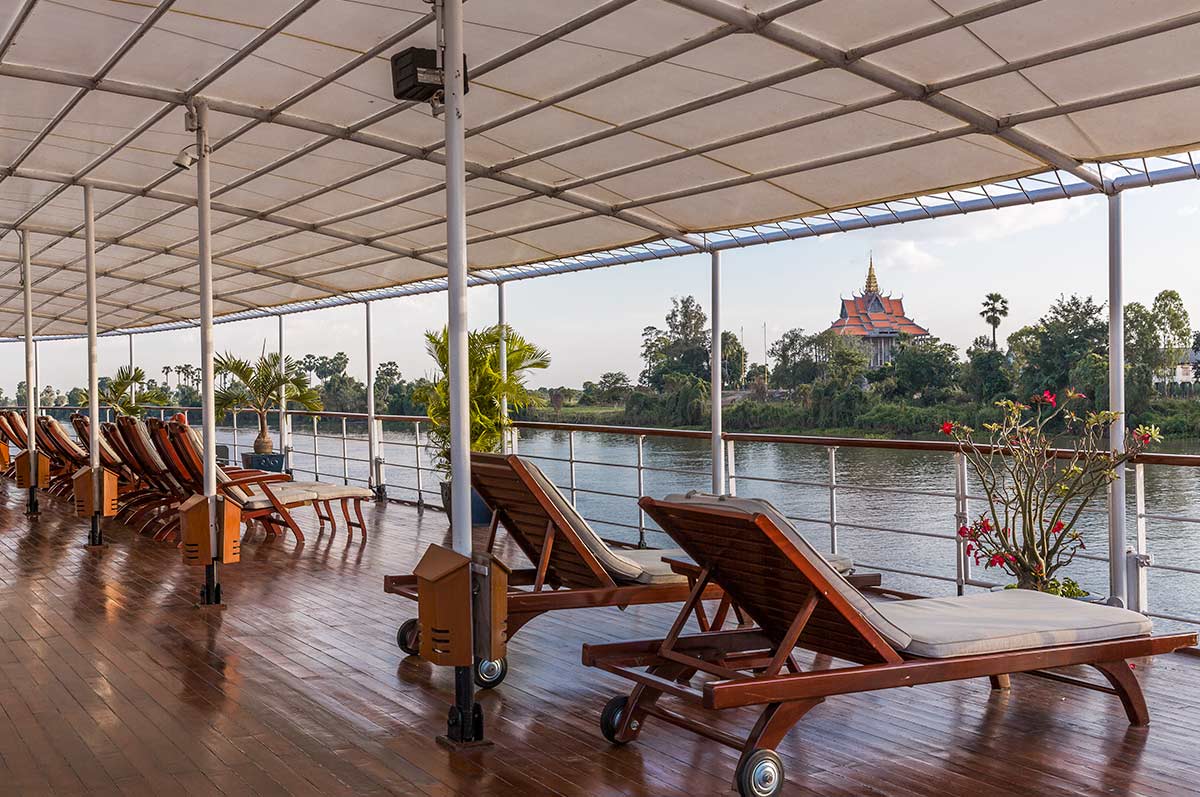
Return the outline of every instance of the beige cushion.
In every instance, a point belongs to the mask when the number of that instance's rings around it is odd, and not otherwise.
[[[942,598],[881,602],[876,607],[879,613],[912,637],[903,650],[913,655],[931,658],[944,658],[1092,642],[1147,635],[1152,631],[1152,622],[1143,615],[1124,609],[1064,598],[1028,590],[1008,590]]]
[[[344,498],[359,499],[370,499],[374,497],[374,493],[368,488],[355,485],[341,485],[316,481],[296,482],[288,483],[290,487],[312,491],[317,496],[317,500],[339,500]]]
[[[590,526],[558,489],[540,470],[537,465],[525,458],[519,459],[590,552],[604,569],[618,582],[650,584],[684,582],[686,577],[672,573],[668,567],[661,562],[662,556],[683,553],[677,550],[644,549],[631,556],[632,551],[625,549],[618,551],[610,547]]]
[[[151,438],[148,428],[143,420],[137,420],[133,425],[139,440],[149,459],[156,472],[167,472],[167,468]]]
[[[280,483],[269,485],[274,496],[285,506],[293,506],[308,503],[316,499],[316,494],[309,490],[297,489]],[[267,508],[273,505],[269,497],[260,490],[240,502],[243,510],[254,510]]]
[[[770,502],[761,499],[726,496],[719,497],[697,492],[684,495],[672,495],[663,500],[672,503],[689,504],[699,504],[737,511],[748,515],[759,514],[767,516],[800,555],[809,560],[839,594],[867,620],[871,625],[895,647],[903,649],[912,641],[910,635],[878,612],[873,604],[819,553]]]
[[[62,446],[67,451],[69,455],[77,460],[86,460],[90,457],[88,451],[80,447],[66,430],[62,423],[53,417],[48,420],[55,428]]]

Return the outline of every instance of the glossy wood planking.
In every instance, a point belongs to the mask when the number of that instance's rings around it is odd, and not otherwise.
[[[192,608],[202,573],[181,564],[177,549],[106,521],[106,549],[86,550],[86,528],[63,499],[44,497],[42,518],[31,522],[21,514],[24,497],[7,479],[0,482],[0,790],[1,794],[360,795],[726,795],[736,753],[660,723],[627,748],[612,748],[600,737],[597,721],[603,703],[629,682],[580,666],[581,643],[662,636],[678,607],[656,606],[557,612],[532,621],[508,648],[512,671],[501,689],[481,696],[494,746],[455,753],[436,745],[452,690],[450,673],[401,655],[394,642],[396,625],[414,613],[412,604],[381,593],[382,575],[410,571],[429,542],[446,542],[445,515],[394,505],[368,507],[369,540],[347,544],[344,532],[319,534],[311,509],[296,513],[309,542],[257,537],[244,544],[242,563],[221,569],[228,609],[204,614]],[[990,694],[986,680],[832,698],[813,710],[782,743],[792,795],[1184,795],[1200,789],[1200,766],[1193,749],[1200,732],[1200,659],[1170,655],[1138,668],[1154,718],[1149,729],[1129,729],[1119,702],[1112,697],[1018,675],[1010,693]],[[755,713],[724,711],[713,725],[724,731],[746,733]],[[502,551],[518,566],[529,567],[501,534]]]

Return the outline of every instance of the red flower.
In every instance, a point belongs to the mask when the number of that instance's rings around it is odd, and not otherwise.
[[[969,556],[974,551],[974,547],[972,543],[967,543],[965,547],[965,554]]]
[[[942,424],[940,432],[948,436],[952,435],[955,426],[954,422],[947,421]]]
[[[969,531],[968,527],[964,525],[958,531],[958,536],[965,538],[969,535]]]
[[[992,530],[992,527],[989,519],[983,518],[981,521],[981,525],[983,530],[989,532]]]
[[[991,568],[989,567],[1003,566],[1005,563],[1005,555],[1001,554],[995,554],[987,561],[986,567]]]
[[[1143,445],[1148,445],[1151,441],[1151,435],[1148,433],[1144,433],[1146,434],[1141,435],[1141,441]]]
[[[1052,528],[1051,531],[1056,534],[1060,533],[1065,529],[1065,525],[1062,521],[1058,521]]]
[[[1056,407],[1057,401],[1056,394],[1052,393],[1048,389],[1043,392],[1042,396],[1042,400],[1046,403],[1050,404],[1052,407]]]

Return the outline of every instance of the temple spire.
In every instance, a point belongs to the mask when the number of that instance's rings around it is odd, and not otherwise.
[[[880,291],[873,263],[873,251],[869,256],[869,267],[864,292],[866,294],[878,294]]]

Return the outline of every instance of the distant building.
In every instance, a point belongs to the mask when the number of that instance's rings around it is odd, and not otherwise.
[[[843,299],[839,318],[832,323],[830,329],[840,334],[864,337],[871,351],[871,367],[876,368],[893,360],[896,342],[901,334],[917,337],[929,336],[929,331],[906,316],[902,299],[881,294],[872,259],[869,260],[868,274],[863,292]]]

